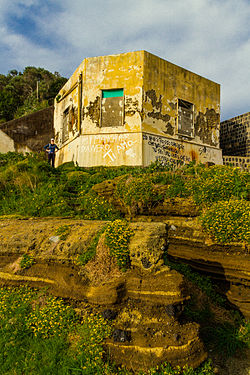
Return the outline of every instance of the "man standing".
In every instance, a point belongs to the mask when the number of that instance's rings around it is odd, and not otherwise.
[[[59,150],[58,146],[54,143],[54,139],[52,138],[50,143],[45,146],[44,145],[44,149],[47,153],[48,151],[48,161],[50,165],[51,163],[53,168],[54,168],[55,158],[55,153]]]

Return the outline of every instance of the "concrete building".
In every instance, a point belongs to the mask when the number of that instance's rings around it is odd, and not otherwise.
[[[250,163],[250,112],[248,112],[225,121],[221,122],[220,129],[220,146],[222,150],[224,164],[231,164],[237,167],[240,167],[244,169],[249,169]]]
[[[144,51],[139,51],[115,55],[87,58],[83,61],[59,93],[55,101],[54,123],[56,142],[60,148],[57,159],[57,164],[73,160],[81,166],[92,166],[105,165],[109,166],[128,165],[146,166],[153,161],[159,160],[163,162],[183,163],[195,160],[199,162],[211,162],[222,165],[222,156],[219,144],[220,106],[220,85]]]
[[[5,153],[9,151],[16,152],[39,152],[42,150],[43,146],[49,143],[50,139],[54,134],[53,119],[54,107],[52,106],[39,111],[38,111],[26,116],[0,124],[0,153]]]

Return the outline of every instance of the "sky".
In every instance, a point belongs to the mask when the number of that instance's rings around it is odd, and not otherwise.
[[[0,74],[6,74],[13,69],[21,71],[27,66],[35,66],[58,72],[68,78],[86,57],[114,54],[132,51],[145,50],[180,66],[221,84],[221,119],[224,120],[250,111],[250,0],[87,0],[0,0]]]

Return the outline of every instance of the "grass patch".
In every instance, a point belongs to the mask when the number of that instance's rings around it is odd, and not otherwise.
[[[93,259],[96,253],[96,249],[100,238],[101,236],[104,232],[106,228],[106,226],[104,226],[95,234],[91,242],[86,251],[78,256],[78,263],[82,266],[83,266],[88,263],[91,259]]]
[[[66,240],[71,230],[71,229],[70,225],[63,225],[59,227],[58,227],[56,231],[56,235],[59,236],[60,240]]]
[[[35,262],[34,257],[31,255],[27,254],[23,254],[21,258],[20,265],[21,268],[23,269],[27,269],[31,267]]]

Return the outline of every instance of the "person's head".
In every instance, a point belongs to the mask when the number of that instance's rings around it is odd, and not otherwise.
[[[51,144],[54,144],[54,138],[51,138]]]

